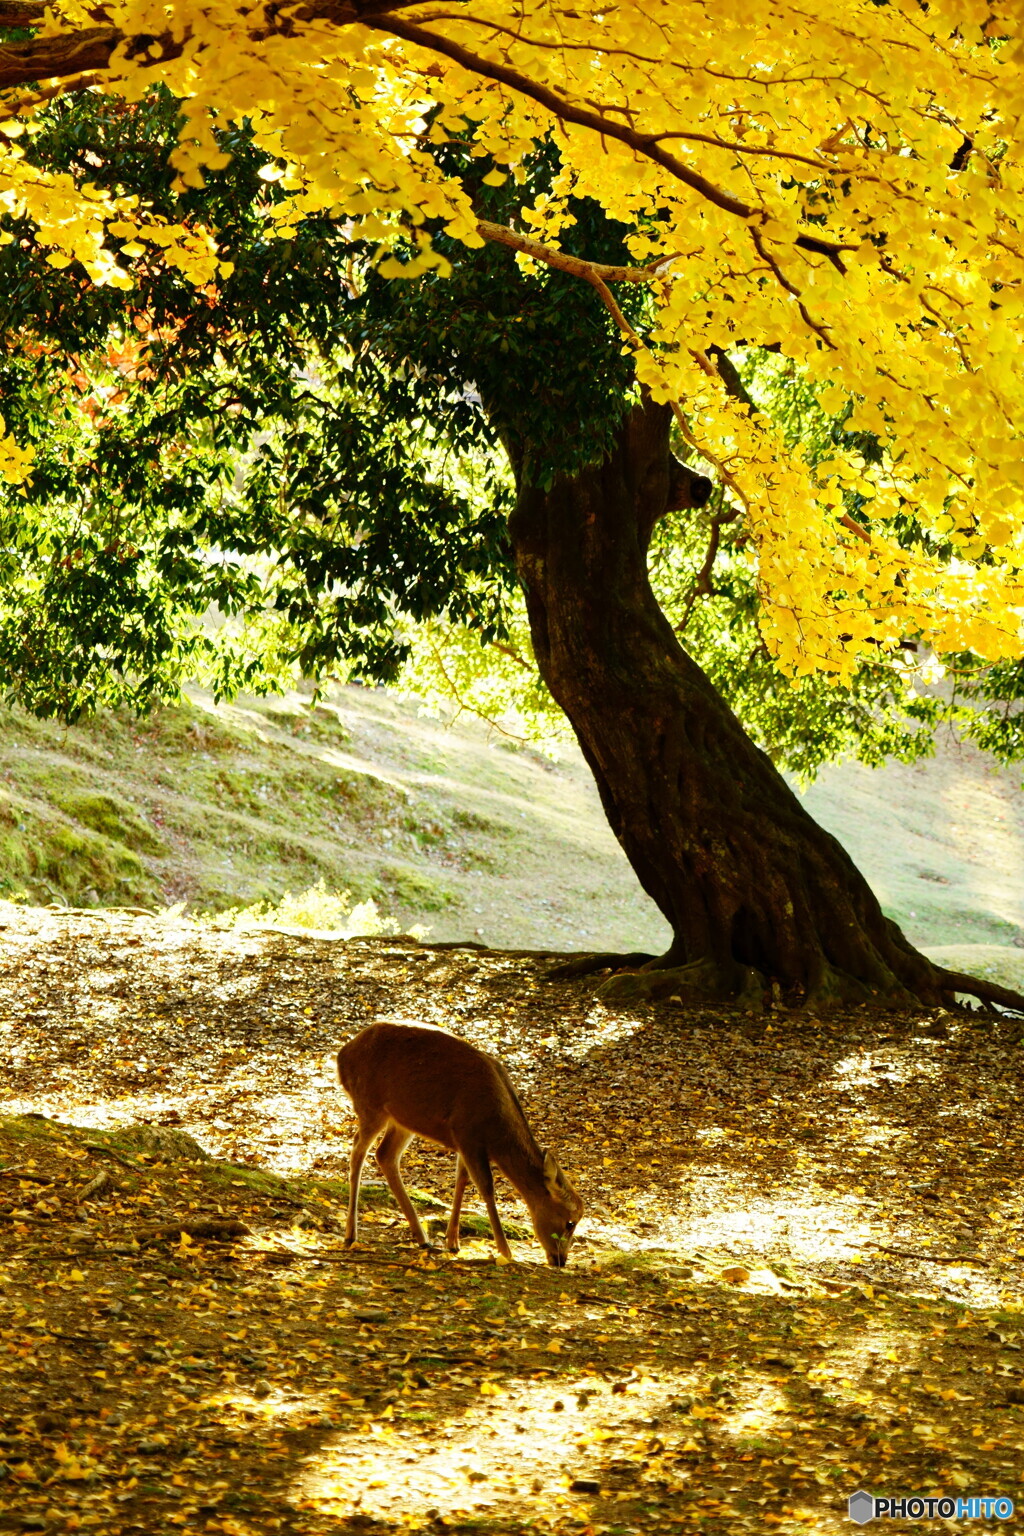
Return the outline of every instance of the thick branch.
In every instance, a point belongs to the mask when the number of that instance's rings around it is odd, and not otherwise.
[[[90,72],[108,70],[114,49],[124,40],[123,34],[114,27],[98,27],[60,36],[43,38],[0,46],[0,90],[31,83]],[[176,51],[180,53],[182,47],[178,43]],[[155,40],[146,38],[147,45]]]
[[[613,138],[633,149],[638,154],[660,165],[673,176],[715,206],[746,221],[763,218],[763,212],[720,188],[662,147],[659,135],[645,134],[568,99],[555,90],[532,79],[511,67],[478,55],[453,41],[416,24],[384,14],[363,16],[364,25],[400,38],[448,58],[479,77],[493,80],[538,103],[560,120],[588,128],[606,138]],[[854,247],[802,233],[794,241],[798,246],[837,260],[840,252]]]
[[[503,245],[591,283],[600,280],[606,283],[629,282],[639,284],[651,283],[664,274],[673,257],[660,258],[658,262],[649,267],[616,266],[589,261],[572,255],[532,237],[521,234],[506,226],[482,220],[477,223],[477,232],[486,240]]]
[[[338,25],[348,25],[361,20],[364,15],[380,13],[379,0],[324,0],[324,4],[318,4],[314,3],[287,7],[290,20],[325,20]],[[23,28],[41,25],[45,18],[47,0],[0,0],[0,28]],[[263,9],[247,1],[237,7],[239,16],[244,17],[258,11],[260,18],[275,23],[286,11],[286,0],[273,0]],[[110,19],[108,9],[101,3],[87,9],[91,19],[100,24]],[[387,7],[388,12],[395,12],[420,4],[423,0],[392,0]]]
[[[0,91],[40,81],[54,80],[86,71],[108,70],[117,45],[126,44],[126,58],[135,60],[156,44],[160,62],[179,57],[192,36],[191,30],[176,38],[172,33],[127,35],[117,27],[103,25],[75,32],[0,45]],[[240,19],[251,15],[250,38],[257,42],[274,33],[291,34],[297,22],[318,20],[342,26],[365,22],[367,12],[376,11],[375,20],[382,20],[374,0],[325,0],[325,4],[308,4],[297,9],[277,3],[250,11],[244,4],[237,9]],[[46,16],[43,0],[0,0],[0,30],[40,25]],[[418,3],[422,0],[394,0],[388,14]],[[106,15],[103,6],[97,6],[92,13],[99,21]]]
[[[41,0],[0,0],[0,29],[27,28],[41,24],[44,17],[45,7]]]

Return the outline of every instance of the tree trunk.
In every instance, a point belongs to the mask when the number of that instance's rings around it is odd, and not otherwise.
[[[1020,1006],[1018,995],[943,971],[921,955],[883,913],[872,891],[840,844],[815,822],[694,661],[686,654],[653,595],[647,572],[647,550],[653,526],[669,507],[694,504],[689,478],[669,452],[669,408],[646,403],[633,408],[606,460],[543,491],[522,471],[511,533],[541,675],[571,722],[598,786],[605,812],[639,880],[671,925],[674,937],[667,955],[650,961],[637,977],[617,976],[605,988],[621,998],[678,994],[685,999],[725,995],[755,1002],[776,982],[787,999],[820,1007],[846,1002],[948,1004],[955,989]]]

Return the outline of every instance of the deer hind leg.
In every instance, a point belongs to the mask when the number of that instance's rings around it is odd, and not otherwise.
[[[452,1206],[446,1234],[446,1248],[453,1253],[459,1253],[459,1233],[461,1210],[465,1192],[469,1182],[469,1172],[462,1157],[458,1154],[456,1164],[456,1180]]]
[[[361,1175],[366,1156],[374,1139],[386,1122],[385,1117],[360,1117],[350,1155],[349,1199],[345,1237],[345,1246],[351,1246],[358,1238],[358,1209]]]
[[[376,1152],[376,1160],[409,1226],[415,1241],[419,1246],[427,1248],[431,1246],[424,1232],[417,1214],[402,1180],[400,1166],[402,1156],[409,1143],[413,1138],[413,1134],[391,1122]]]
[[[498,1251],[506,1259],[511,1260],[512,1256],[501,1222],[495,1201],[492,1171],[486,1153],[475,1151],[469,1151],[460,1148],[460,1159],[484,1201]]]

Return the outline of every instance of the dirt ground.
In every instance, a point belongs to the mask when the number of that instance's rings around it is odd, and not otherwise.
[[[549,981],[550,957],[383,940],[336,942],[274,932],[218,932],[181,921],[4,906],[0,916],[0,1531],[189,1533],[596,1532],[841,1531],[850,1493],[1020,1497],[1024,1459],[1024,1216],[1020,1169],[1023,1022],[974,1014],[840,1017],[605,1007],[587,982]],[[568,1270],[550,1271],[524,1225],[512,1265],[499,1265],[478,1213],[458,1258],[415,1250],[386,1190],[366,1190],[361,1246],[343,1251],[344,1173],[352,1116],[324,1068],[324,1054],[382,1011],[439,1024],[502,1056],[543,1145],[553,1146],[588,1205]],[[440,1217],[452,1187],[451,1157],[417,1147],[405,1163],[426,1212]],[[499,1206],[515,1221],[526,1213],[499,1180]]]

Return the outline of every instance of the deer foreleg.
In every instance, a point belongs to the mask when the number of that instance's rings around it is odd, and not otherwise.
[[[492,1170],[486,1154],[469,1154],[462,1150],[461,1159],[484,1202],[498,1251],[505,1259],[511,1260],[512,1254],[505,1236],[495,1201]]]

